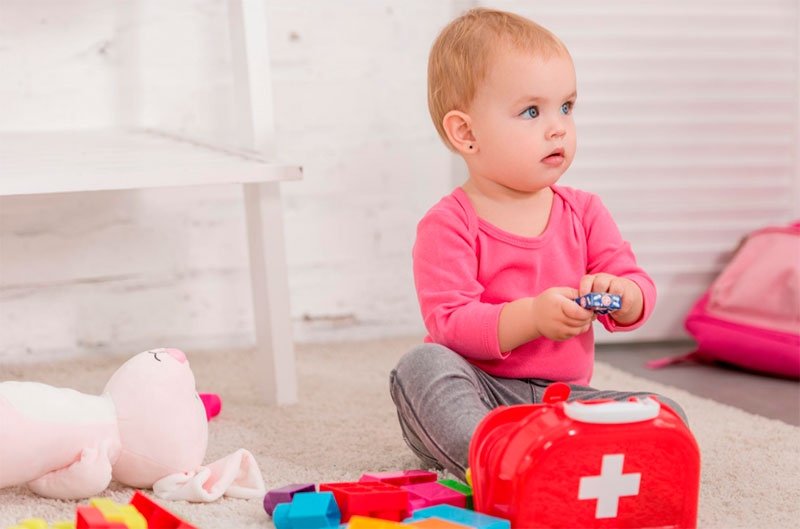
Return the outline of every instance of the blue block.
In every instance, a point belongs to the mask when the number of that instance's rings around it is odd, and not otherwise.
[[[277,529],[321,529],[338,527],[341,520],[341,514],[332,492],[299,492],[293,495],[291,503],[283,503],[276,505],[273,514],[273,523]]]
[[[438,505],[416,510],[411,517],[403,521],[406,522],[411,522],[434,517],[469,526],[479,529],[510,529],[510,522],[504,519],[461,508],[445,504]]]

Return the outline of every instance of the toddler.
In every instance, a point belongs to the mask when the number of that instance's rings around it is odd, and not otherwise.
[[[428,467],[443,468],[463,480],[468,463],[469,442],[478,423],[496,406],[540,403],[546,386],[557,380],[571,385],[570,400],[610,399],[623,400],[652,393],[601,391],[590,387],[594,358],[593,320],[597,318],[608,331],[627,331],[641,326],[652,313],[657,293],[652,279],[637,264],[629,243],[623,240],[612,217],[596,195],[556,184],[572,162],[577,145],[572,111],[577,97],[575,72],[570,54],[562,42],[548,30],[516,14],[476,7],[449,24],[437,38],[430,53],[428,69],[428,103],[433,121],[446,146],[464,159],[470,173],[466,182],[431,208],[418,225],[413,254],[415,286],[428,335],[424,343],[404,355],[391,375],[391,393],[407,445]],[[599,317],[573,300],[592,291],[621,295],[621,309]],[[670,406],[686,421],[683,410],[671,400],[657,396],[660,401]]]

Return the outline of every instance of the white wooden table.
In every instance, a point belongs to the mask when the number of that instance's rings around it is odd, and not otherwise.
[[[209,185],[241,185],[243,189],[252,287],[257,355],[257,376],[262,380],[263,400],[276,405],[297,401],[297,384],[290,312],[280,182],[301,179],[302,167],[274,162],[275,136],[265,0],[228,0],[228,10],[240,151],[224,149],[146,129],[73,130],[0,133],[0,195],[30,195],[48,193],[77,193],[112,190]]]
[[[220,150],[149,131],[90,130],[46,132],[0,133],[0,195],[29,195],[47,193],[70,193],[147,188],[234,184],[243,186],[250,261],[259,378],[263,379],[264,401],[271,403],[290,403],[296,401],[296,376],[290,316],[280,182],[301,179],[301,167],[271,163],[252,153]]]

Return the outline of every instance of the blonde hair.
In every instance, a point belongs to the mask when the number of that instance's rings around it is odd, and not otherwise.
[[[562,54],[570,56],[566,46],[549,30],[524,17],[508,12],[484,8],[474,8],[448,24],[441,32],[433,44],[429,57],[428,68],[428,103],[430,115],[439,134],[449,149],[455,150],[447,136],[443,124],[444,115],[453,110],[465,111],[473,100],[478,85],[487,76],[493,53],[497,52],[498,44],[504,44],[518,50],[539,54],[545,57]]]

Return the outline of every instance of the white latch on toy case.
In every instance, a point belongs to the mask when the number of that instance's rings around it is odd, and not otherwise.
[[[576,401],[564,404],[564,413],[572,419],[580,422],[602,424],[620,424],[638,422],[656,418],[660,410],[660,403],[650,396],[643,399],[634,398],[626,402],[613,401],[593,404]]]

